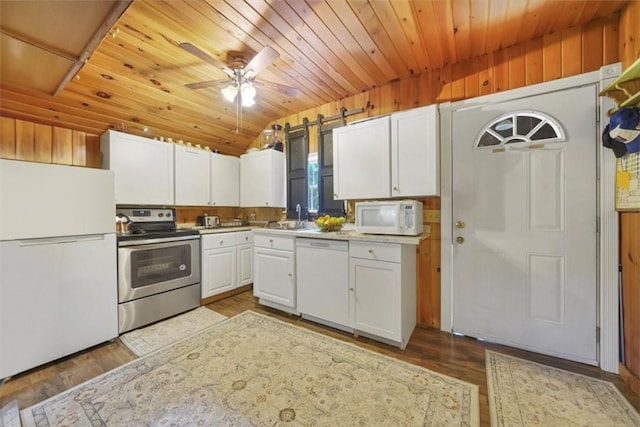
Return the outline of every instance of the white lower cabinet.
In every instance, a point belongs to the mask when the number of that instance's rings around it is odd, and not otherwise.
[[[208,234],[202,235],[201,240],[202,261],[201,298],[207,298],[252,283],[253,279],[252,259],[252,231]]]
[[[295,237],[278,236],[267,234],[260,234],[256,232],[254,236],[254,284],[253,288],[254,296],[260,298],[260,303],[282,309],[289,312],[296,312],[296,288],[295,265]]]
[[[385,339],[405,349],[416,323],[416,263],[415,246],[389,243],[365,242],[350,242],[350,268],[349,281],[352,289],[351,308],[351,325],[355,331]]]
[[[236,269],[238,283],[238,287],[248,285],[253,283],[253,234],[251,231],[237,232],[237,246],[236,250],[237,258],[237,271]]]
[[[202,290],[201,297],[204,298],[234,289],[237,285],[236,272],[236,239],[234,233],[223,233],[217,234],[203,235],[201,239],[202,261],[202,276],[201,280]]]
[[[277,235],[273,233],[256,231],[254,235],[254,294],[262,304],[295,314],[319,323],[372,338],[405,349],[416,324],[416,244],[408,244],[355,240],[344,241],[327,239]]]

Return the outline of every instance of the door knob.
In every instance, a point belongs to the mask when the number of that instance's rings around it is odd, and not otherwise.
[[[464,242],[464,238],[462,236],[458,236],[456,239],[456,241],[458,244],[462,244]]]
[[[456,220],[455,226],[456,228],[461,229],[465,228],[466,225],[464,221],[460,220],[458,220],[457,222]]]

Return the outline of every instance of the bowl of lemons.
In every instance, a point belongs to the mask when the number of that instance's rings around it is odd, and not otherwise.
[[[315,222],[319,230],[328,232],[333,231],[340,231],[345,221],[345,217],[333,217],[329,215],[325,215],[316,219]]]

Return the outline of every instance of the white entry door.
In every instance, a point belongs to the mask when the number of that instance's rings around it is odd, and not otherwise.
[[[459,333],[534,351],[597,365],[596,321],[597,317],[596,150],[596,86],[586,86],[452,112],[452,144],[453,286],[453,330]]]

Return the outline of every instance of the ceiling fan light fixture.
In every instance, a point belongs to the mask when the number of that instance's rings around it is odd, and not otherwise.
[[[243,98],[242,102],[242,106],[245,107],[250,107],[256,104],[255,99],[251,98]]]
[[[241,86],[241,92],[242,106],[247,107],[253,106],[255,103],[256,88],[252,84],[248,83],[243,83]]]
[[[238,92],[237,86],[233,85],[229,85],[221,90],[221,92],[226,100],[230,102],[233,102]]]

